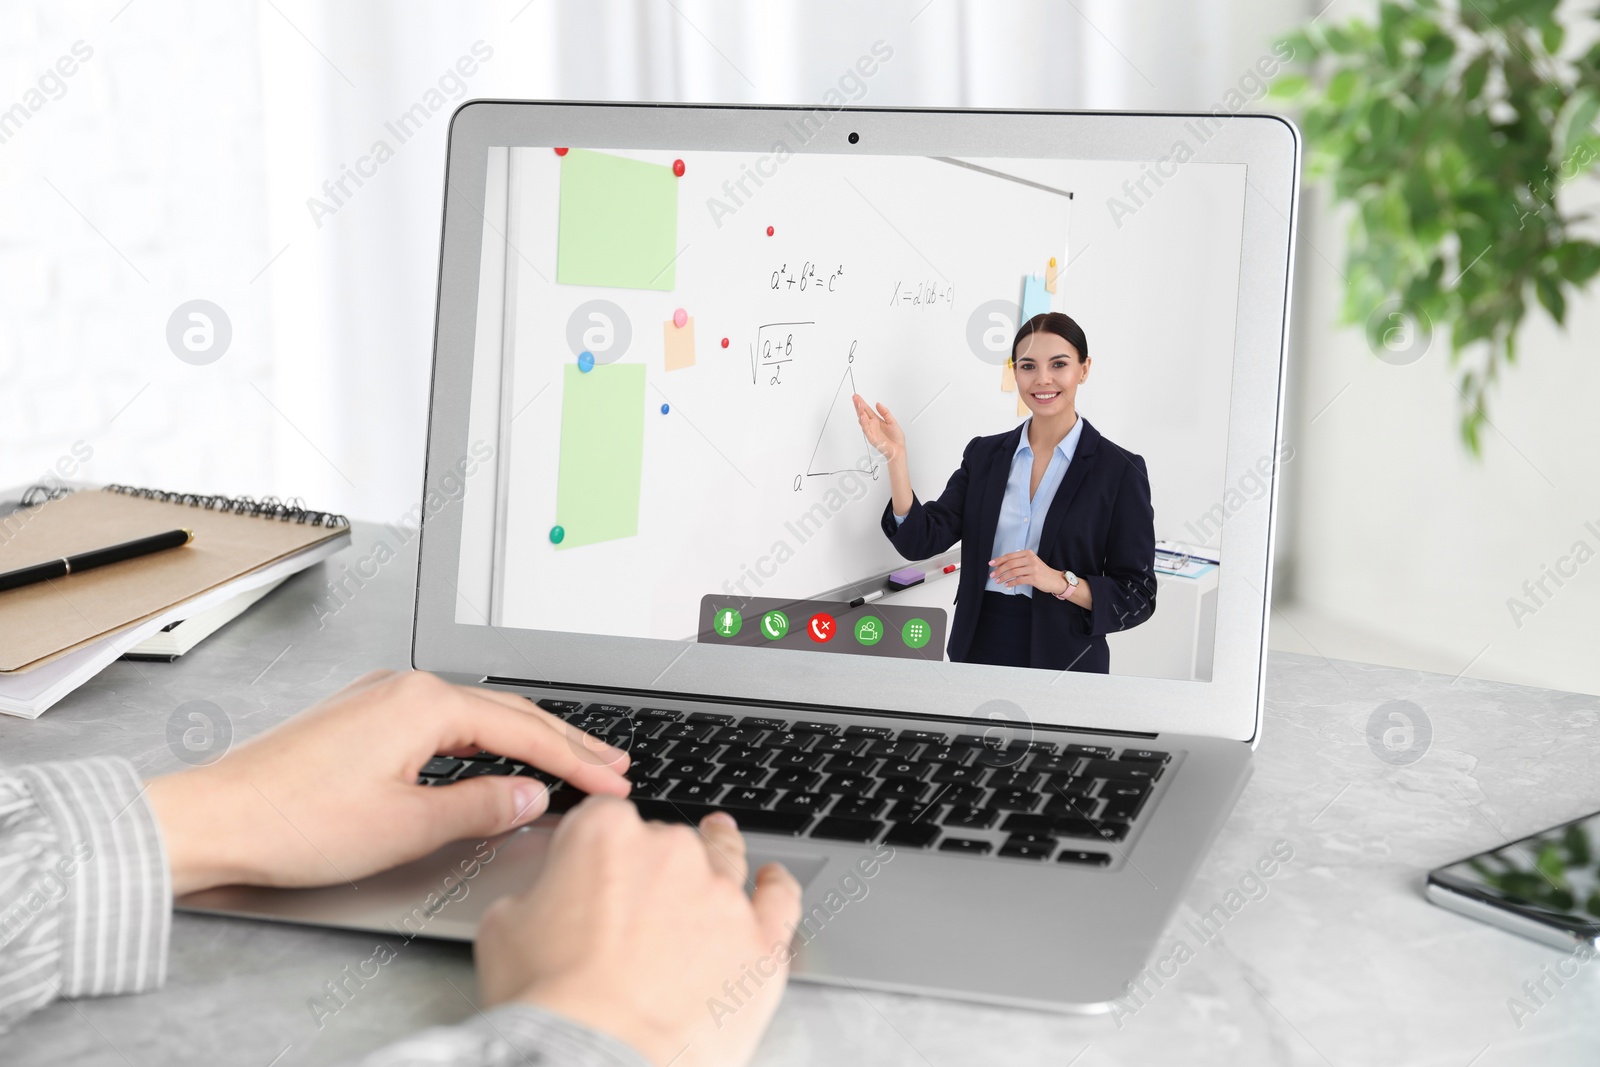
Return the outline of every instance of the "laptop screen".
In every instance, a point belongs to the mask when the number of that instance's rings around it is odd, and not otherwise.
[[[779,141],[769,153],[522,147],[489,147],[467,451],[457,465],[463,487],[456,623],[728,646],[749,660],[839,666],[841,657],[971,664],[1205,681],[1212,679],[1219,571],[1228,564],[1224,519],[1269,493],[1274,455],[1233,485],[1224,484],[1246,181],[1244,165],[1191,161],[1181,153],[1150,162],[789,153]]]

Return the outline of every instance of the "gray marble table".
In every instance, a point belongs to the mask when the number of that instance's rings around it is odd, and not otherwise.
[[[760,1064],[1048,1064],[1084,1067],[1158,1064],[1498,1067],[1600,1063],[1600,965],[1589,965],[1559,986],[1547,976],[1563,954],[1432,907],[1421,896],[1424,872],[1441,862],[1600,808],[1600,698],[1296,655],[1274,654],[1269,662],[1267,722],[1253,778],[1164,939],[1167,977],[1112,1016],[1074,1018],[803,984],[793,985],[757,1058]],[[0,1039],[0,1061],[12,1065],[313,1064],[349,1058],[415,1028],[469,1017],[475,988],[468,946],[417,940],[320,1028],[308,1002],[327,980],[370,955],[374,939],[362,934],[183,915],[175,917],[168,982],[158,993],[51,1005]],[[254,735],[372,668],[407,666],[414,545],[335,601],[326,585],[395,531],[362,524],[351,549],[288,583],[176,664],[119,662],[34,722],[0,718],[0,759],[6,764],[107,754],[127,756],[149,777],[181,767],[167,747],[167,721],[186,700],[209,700],[225,710],[237,740]],[[1411,702],[1432,728],[1423,758],[1402,767],[1378,757],[1367,740],[1373,711],[1397,699]],[[1294,855],[1238,908],[1217,936],[1202,941],[1192,924],[1239,887],[1256,860],[1281,841]],[[1532,1001],[1523,984],[1542,981],[1546,992]],[[1512,997],[1533,1010],[1514,1019]],[[1001,912],[974,921],[1016,921]]]

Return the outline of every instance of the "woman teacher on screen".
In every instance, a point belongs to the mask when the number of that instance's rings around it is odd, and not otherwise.
[[[1146,622],[1155,609],[1154,534],[1150,487],[1144,459],[1113,444],[1076,412],[1076,394],[1091,369],[1086,338],[1076,321],[1061,313],[1046,313],[1021,324],[1010,355],[1017,388],[1032,417],[1007,433],[973,439],[939,499],[924,504],[912,493],[904,431],[884,405],[871,406],[858,394],[853,398],[863,433],[888,461],[892,496],[881,521],[885,533],[902,556],[915,561],[935,556],[962,542],[962,564],[947,652],[953,661],[1105,673],[1110,670],[1106,634]]]

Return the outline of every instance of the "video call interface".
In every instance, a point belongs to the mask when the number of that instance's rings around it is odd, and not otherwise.
[[[729,646],[750,657],[869,657],[1210,680],[1225,521],[1264,521],[1274,457],[1230,487],[1225,468],[1244,195],[1242,165],[802,153],[780,140],[766,153],[522,147],[489,149],[471,399],[456,620],[462,623]],[[986,564],[1003,550],[1033,554],[1052,588],[1067,568],[1122,614],[1094,611],[1025,581],[1003,587]],[[1128,463],[1131,452],[1145,467],[1121,492],[1150,498],[1143,508],[1070,487],[1097,484],[1091,464]],[[889,456],[899,448],[921,509],[895,522]],[[1055,448],[1042,481],[1017,446],[1037,430]],[[1048,357],[1016,361],[1012,341],[1031,320],[1041,349]],[[1088,362],[1061,333],[1064,320],[1080,331]],[[873,441],[887,411],[901,439]],[[989,458],[965,470],[969,446]]]

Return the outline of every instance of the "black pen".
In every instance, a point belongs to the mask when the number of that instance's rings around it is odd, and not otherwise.
[[[185,545],[193,540],[193,531],[181,528],[5,572],[0,574],[0,591],[7,590],[51,579]]]

